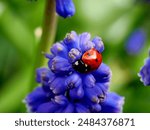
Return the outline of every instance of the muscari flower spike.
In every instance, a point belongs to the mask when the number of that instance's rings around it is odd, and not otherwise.
[[[124,98],[114,93],[109,92],[109,86],[111,75],[111,70],[106,64],[102,63],[102,58],[101,54],[104,50],[104,46],[101,37],[96,37],[90,41],[90,33],[83,33],[78,36],[76,32],[72,31],[71,33],[67,34],[66,38],[62,41],[53,45],[50,50],[52,54],[45,54],[46,58],[49,58],[48,65],[49,68],[38,68],[36,72],[36,81],[41,84],[39,87],[35,88],[35,90],[26,96],[25,101],[29,112],[48,113],[95,113],[106,112],[110,113],[117,112],[122,112],[122,108],[124,103]]]
[[[145,61],[145,62],[144,66],[143,66],[138,74],[138,76],[139,76],[141,81],[143,82],[145,86],[150,86],[150,57],[148,57]]]
[[[63,17],[65,18],[73,16],[75,13],[75,8],[74,4],[72,0],[55,0],[56,2],[56,10],[57,14],[58,14]]]
[[[127,41],[125,45],[125,49],[128,54],[131,55],[136,55],[140,53],[140,52],[143,48],[145,44],[146,40],[146,34],[144,30],[142,29],[137,29],[133,32],[132,32]]]

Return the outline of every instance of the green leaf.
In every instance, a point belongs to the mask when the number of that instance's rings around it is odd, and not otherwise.
[[[35,43],[35,39],[33,34],[34,33],[30,31],[26,25],[22,20],[23,19],[21,19],[14,14],[13,13],[10,9],[6,7],[5,11],[3,13],[0,17],[0,31],[4,34],[7,39],[10,39],[8,40],[12,42],[9,44],[11,44],[18,49],[20,53],[22,53],[27,57],[31,59],[34,53]]]
[[[3,86],[3,90],[0,91],[0,112],[14,112],[18,111],[19,108],[22,108],[22,105],[26,106],[22,103],[22,102],[28,92],[30,87],[29,85],[31,72],[31,68],[27,67],[29,68],[24,68],[23,70],[18,73]]]

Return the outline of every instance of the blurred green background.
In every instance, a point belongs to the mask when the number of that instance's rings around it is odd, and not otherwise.
[[[66,34],[72,30],[74,30],[78,33],[86,32],[90,32],[93,38],[96,35],[100,36],[103,40],[105,45],[105,50],[103,54],[103,61],[110,66],[113,74],[110,89],[125,97],[124,112],[150,112],[150,87],[144,87],[137,74],[142,66],[144,65],[144,60],[148,55],[148,49],[150,46],[150,37],[149,39],[150,31],[150,12],[149,14],[150,5],[146,4],[136,3],[135,0],[73,0],[75,4],[76,8],[76,13],[73,17],[68,19],[58,18],[58,24],[55,42],[63,39]],[[25,106],[22,102],[24,98],[33,88],[31,88],[31,80],[33,76],[33,64],[35,53],[35,49],[39,43],[41,32],[41,26],[43,21],[43,17],[45,5],[45,0],[0,0],[0,112],[26,112]],[[131,33],[138,28],[143,28],[147,34],[147,38],[146,43],[144,47],[139,54],[132,56],[128,55],[124,48],[127,39]]]

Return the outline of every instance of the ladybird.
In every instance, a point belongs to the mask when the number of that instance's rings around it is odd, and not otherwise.
[[[89,66],[90,66],[91,70],[95,70],[98,69],[98,68],[102,62],[102,57],[101,53],[100,53],[94,48],[91,49],[85,52],[82,56],[82,61]]]
[[[81,59],[78,60],[73,63],[73,65],[72,65],[75,70],[81,73],[87,73],[97,69],[100,65],[102,62],[102,55],[94,48],[91,49],[87,51],[82,55]]]

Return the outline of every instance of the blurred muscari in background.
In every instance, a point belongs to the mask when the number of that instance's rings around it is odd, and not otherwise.
[[[150,91],[149,87],[145,87],[137,75],[144,64],[144,59],[148,57],[148,51],[150,46],[149,42],[150,28],[150,16],[149,12],[150,4],[147,0],[93,0],[74,0],[76,8],[76,14],[71,18],[65,20],[59,16],[55,41],[59,41],[64,38],[64,35],[74,29],[77,33],[90,32],[93,36],[97,35],[102,37],[105,46],[105,50],[103,54],[103,61],[108,65],[109,65],[112,71],[112,79],[110,87],[110,90],[116,92],[120,95],[125,96],[124,112],[150,112],[150,97],[149,95]],[[35,52],[40,40],[41,32],[42,34],[41,26],[43,21],[43,17],[45,5],[45,1],[35,0],[15,0],[11,1],[7,0],[1,0],[0,3],[0,112],[26,112],[25,106],[22,102],[26,95],[33,90],[32,85],[34,72],[33,71]]]

